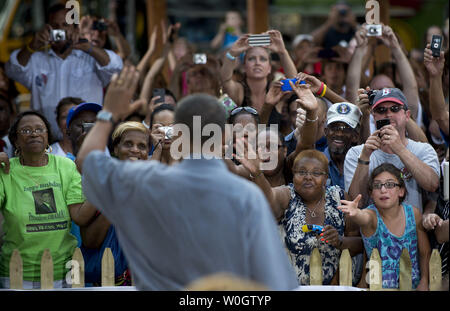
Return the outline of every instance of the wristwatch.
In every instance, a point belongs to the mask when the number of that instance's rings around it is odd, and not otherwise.
[[[111,122],[113,125],[114,123],[113,117],[111,112],[104,110],[102,110],[98,112],[96,118],[97,120],[102,121]]]

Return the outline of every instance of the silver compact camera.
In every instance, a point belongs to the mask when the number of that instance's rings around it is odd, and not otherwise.
[[[173,127],[171,126],[166,126],[158,128],[163,131],[165,134],[165,139],[169,140],[172,139],[173,135]]]
[[[206,64],[207,62],[207,55],[203,53],[198,53],[193,55],[193,60],[194,64]]]
[[[55,30],[51,30],[50,35],[50,41],[55,42],[61,41],[65,41],[66,39],[66,34],[65,30],[57,29],[53,29]]]
[[[368,24],[370,25],[366,25],[367,35],[368,36],[382,36],[382,25],[378,24]]]

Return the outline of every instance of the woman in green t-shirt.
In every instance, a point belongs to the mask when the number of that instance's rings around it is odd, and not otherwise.
[[[86,202],[82,192],[81,177],[76,168],[75,164],[70,159],[50,154],[47,149],[51,140],[51,134],[49,122],[39,112],[27,111],[18,115],[9,132],[9,138],[16,150],[16,157],[9,159],[5,153],[0,153],[0,165],[4,167],[0,172],[0,211],[5,219],[1,226],[4,232],[4,241],[0,253],[0,287],[9,288],[9,263],[14,248],[19,250],[23,264],[23,288],[40,288],[40,265],[42,255],[45,249],[49,249],[52,256],[55,287],[69,286],[66,281],[67,263],[71,258],[77,243],[75,237],[70,234],[71,220],[80,226],[88,225],[97,210],[90,204]]]

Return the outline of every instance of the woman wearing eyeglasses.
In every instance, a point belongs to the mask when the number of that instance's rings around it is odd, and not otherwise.
[[[429,241],[421,221],[422,217],[420,212],[416,207],[403,203],[407,192],[401,171],[391,164],[385,163],[374,169],[369,179],[369,193],[375,204],[369,206],[365,209],[358,209],[358,203],[362,196],[358,195],[354,201],[342,201],[338,209],[345,213],[351,219],[360,226],[365,249],[369,259],[373,249],[377,248],[382,259],[382,288],[399,288],[399,262],[403,248],[408,250],[412,266],[412,285],[415,290],[428,290],[429,261],[431,252]]]
[[[94,207],[85,201],[81,186],[81,177],[76,168],[75,164],[69,159],[48,153],[47,149],[51,140],[50,123],[39,113],[32,111],[27,111],[18,115],[9,132],[9,139],[16,149],[16,157],[9,159],[5,153],[0,153],[0,164],[3,168],[0,172],[0,210],[4,216],[3,229],[5,233],[4,240],[0,253],[0,287],[9,288],[9,268],[10,258],[15,248],[19,250],[23,263],[23,285],[25,289],[40,288],[40,274],[41,258],[45,249],[49,249],[52,257],[55,287],[66,287],[65,278],[67,271],[66,264],[72,257],[77,241],[75,237],[70,233],[72,220],[80,226],[86,225],[92,219],[96,211]]]
[[[294,161],[292,171],[294,176],[293,182],[287,186],[272,187],[260,169],[260,159],[251,160],[247,159],[241,160],[242,164],[250,171],[254,181],[264,192],[270,204],[275,217],[285,230],[280,230],[300,285],[310,285],[310,256],[314,248],[318,248],[322,259],[323,285],[338,284],[337,273],[341,251],[348,248],[352,256],[362,252],[362,242],[355,229],[337,208],[344,197],[344,191],[338,186],[326,186],[328,174],[328,161],[325,155],[319,151],[312,149],[299,152]],[[305,232],[302,229],[304,225],[318,225],[323,227],[323,231],[317,232],[313,231]],[[251,153],[251,148],[246,141],[238,141],[246,147]]]

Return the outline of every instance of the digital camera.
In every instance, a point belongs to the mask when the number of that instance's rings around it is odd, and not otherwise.
[[[93,30],[97,30],[101,32],[102,31],[106,31],[108,26],[107,25],[105,22],[101,21],[94,21],[92,27]]]
[[[165,139],[169,139],[168,140],[172,139],[173,135],[173,127],[171,126],[164,126],[159,128],[160,130],[164,131],[165,135]]]
[[[382,36],[382,25],[378,24],[368,24],[370,25],[366,25],[367,32],[367,36]]]
[[[50,33],[50,40],[53,42],[65,41],[66,39],[66,34],[65,30],[57,29],[52,29]]]
[[[196,53],[195,55],[194,53],[193,60],[194,64],[206,64],[207,62],[207,55],[202,53]]]

